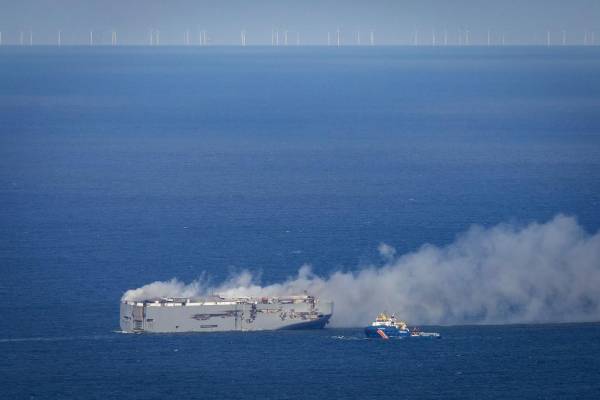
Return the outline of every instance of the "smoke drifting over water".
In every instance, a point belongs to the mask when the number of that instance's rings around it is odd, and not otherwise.
[[[199,280],[187,285],[174,279],[166,282],[156,282],[125,293],[123,299],[141,299],[162,296],[201,296],[211,292],[227,296],[253,296],[298,294],[305,290],[309,293],[336,302],[331,326],[361,326],[371,321],[377,313],[383,310],[393,311],[413,324],[511,323],[599,321],[600,315],[600,232],[590,236],[573,218],[559,215],[545,224],[535,223],[522,227],[504,224],[488,229],[475,226],[457,238],[454,243],[444,247],[425,245],[416,251],[398,256],[393,247],[382,243],[379,248],[384,265],[367,267],[357,272],[336,272],[327,277],[315,276],[308,265],[301,267],[297,276],[279,284],[260,286],[249,272],[244,272],[215,287],[208,287]]]

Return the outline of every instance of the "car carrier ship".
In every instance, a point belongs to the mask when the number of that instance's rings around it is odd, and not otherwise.
[[[321,329],[328,323],[333,311],[333,304],[308,295],[254,298],[250,297],[228,298],[217,296],[202,298],[157,298],[140,301],[132,300],[122,300],[120,306],[120,326],[122,331],[134,333],[150,332],[155,333],[242,331],[249,331],[291,329]]]

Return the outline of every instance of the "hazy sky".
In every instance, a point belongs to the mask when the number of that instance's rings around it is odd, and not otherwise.
[[[271,29],[290,30],[290,42],[297,40],[295,31],[300,33],[301,42],[308,44],[325,44],[328,30],[333,33],[339,26],[343,43],[356,42],[356,32],[360,30],[364,42],[370,30],[374,30],[378,44],[409,44],[415,30],[419,30],[419,40],[422,44],[431,43],[434,29],[438,32],[438,40],[446,29],[451,43],[457,40],[459,30],[470,30],[472,43],[487,42],[487,31],[491,28],[493,40],[500,41],[500,35],[504,34],[508,43],[536,42],[545,44],[547,31],[551,31],[551,39],[558,43],[561,39],[563,29],[567,31],[568,42],[582,44],[586,33],[590,42],[594,31],[596,43],[600,42],[600,0],[411,0],[336,1],[332,0],[269,0],[263,1],[241,0],[163,0],[0,0],[0,28],[4,44],[17,44],[22,30],[27,43],[32,30],[34,43],[54,43],[61,29],[63,44],[86,43],[92,29],[97,41],[110,42],[111,30],[117,30],[119,43],[128,44],[148,43],[150,29],[160,29],[161,44],[183,44],[187,28],[192,42],[197,42],[199,29],[206,29],[213,44],[234,44],[239,42],[240,30],[246,29],[248,44],[271,43]]]

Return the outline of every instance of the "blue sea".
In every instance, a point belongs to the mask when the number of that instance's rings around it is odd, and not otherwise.
[[[239,399],[406,398],[411,399],[600,398],[600,323],[425,327],[442,333],[442,340],[365,340],[360,328],[315,331],[181,335],[128,335],[119,333],[119,300],[125,291],[158,280],[177,278],[187,283],[201,276],[217,284],[243,268],[259,275],[264,285],[284,281],[306,263],[321,277],[336,271],[358,271],[379,261],[378,244],[389,243],[401,255],[426,245],[447,246],[474,223],[488,228],[501,223],[547,222],[559,213],[574,216],[589,234],[600,230],[600,47],[449,47],[296,48],[174,47],[0,47],[0,388],[0,397],[8,399],[99,399],[230,398]]]

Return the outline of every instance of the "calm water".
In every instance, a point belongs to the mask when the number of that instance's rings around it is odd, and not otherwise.
[[[342,268],[350,271],[377,260],[377,244],[387,242],[403,253],[426,243],[447,244],[474,222],[487,226],[508,221],[546,221],[559,212],[575,215],[590,233],[600,228],[600,50],[593,48],[418,49],[398,48],[341,49],[5,48],[0,48],[0,273],[0,388],[11,398],[157,398],[161,397],[310,398],[320,397],[507,398],[600,397],[599,325],[581,325],[438,328],[446,335],[442,341],[384,343],[360,340],[361,331],[338,331],[175,336],[134,336],[118,334],[118,300],[125,290],[174,276],[188,282],[204,272],[216,283],[242,267],[262,274],[263,283],[277,282],[295,273],[302,263],[311,263],[320,275]]]
[[[573,325],[435,328],[446,336],[442,339],[412,339],[385,341],[364,339],[360,330],[291,331],[287,332],[144,336],[113,334],[1,343],[5,363],[13,364],[13,368],[3,368],[1,377],[6,398],[150,398],[198,398],[217,399],[230,398],[319,399],[324,398],[423,399],[440,398],[485,399],[523,398],[527,399],[580,398],[597,399],[600,394],[599,371],[600,325]]]

